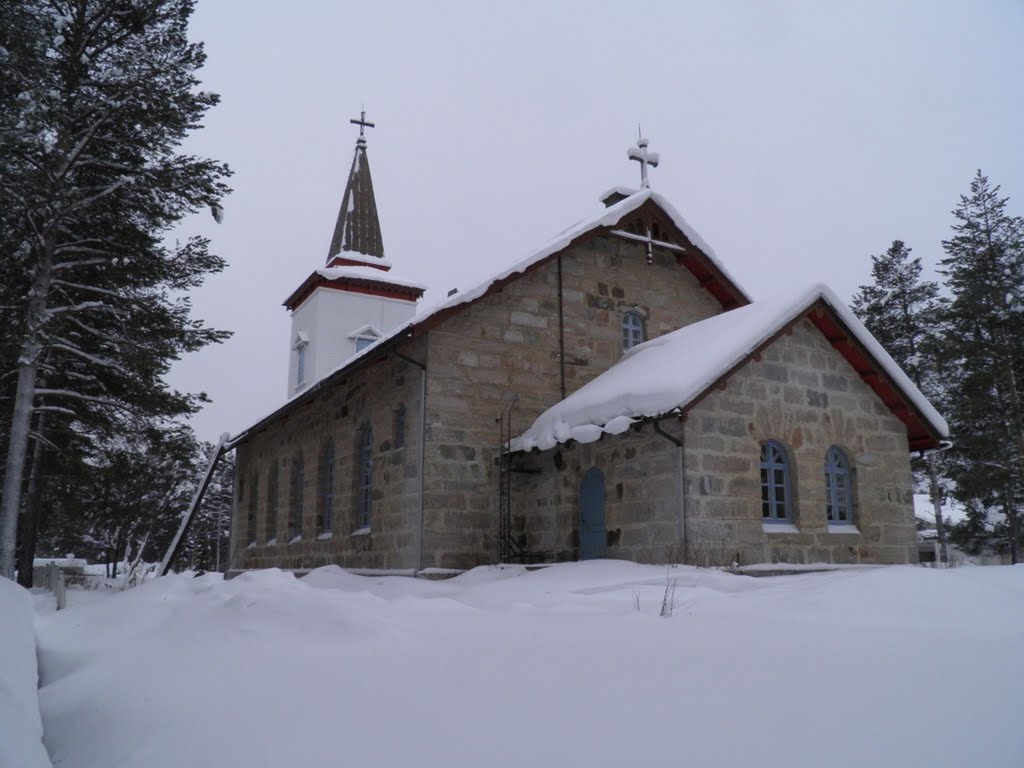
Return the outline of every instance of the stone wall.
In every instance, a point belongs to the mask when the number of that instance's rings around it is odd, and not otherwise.
[[[524,471],[513,476],[513,530],[527,548],[556,560],[578,557],[579,489],[583,474],[593,465],[604,471],[609,556],[644,562],[684,561],[704,566],[766,562],[862,562],[899,563],[916,561],[916,535],[912,507],[910,467],[905,427],[806,319],[778,339],[691,410],[683,424],[675,417],[661,421],[662,430],[685,443],[685,552],[682,548],[678,448],[650,425],[587,445],[571,443],[520,460]],[[792,463],[793,508],[792,527],[762,523],[759,461],[761,444],[771,438],[784,443]],[[826,521],[824,459],[830,446],[839,445],[849,457],[853,474],[854,526],[830,528]]]
[[[642,562],[681,562],[679,456],[678,448],[667,438],[654,432],[652,425],[588,444],[570,442],[549,451],[519,458],[519,472],[513,474],[512,517],[513,535],[527,550],[549,561],[574,560],[579,558],[580,501],[579,491],[583,476],[591,467],[598,467],[604,475],[606,499],[605,506],[608,548],[607,557]],[[662,421],[661,428],[677,440],[682,430],[678,418]]]
[[[360,568],[406,569],[418,567],[420,526],[419,481],[420,369],[394,356],[357,371],[354,375],[324,390],[237,447],[237,477],[232,527],[232,568],[280,567],[310,568],[333,563]],[[365,424],[371,425],[373,438],[372,500],[368,530],[360,525],[357,514],[360,433]],[[322,530],[318,523],[324,504],[322,457],[329,439],[334,441],[336,455],[333,490],[333,519],[330,532]],[[299,455],[303,460],[301,534],[297,539],[289,528],[294,460]],[[271,467],[278,464],[277,525],[274,531],[268,529],[268,490]],[[253,478],[256,482],[256,529],[254,542],[247,524],[250,509]],[[426,341],[418,340],[405,345],[404,353],[416,360],[425,357]],[[400,430],[396,409],[404,404],[404,429]]]
[[[394,356],[361,369],[302,404],[239,446],[232,566],[308,568],[330,563],[367,568],[468,567],[497,558],[499,416],[513,399],[512,432],[517,434],[562,397],[559,340],[559,259],[553,259],[438,323],[425,335],[402,345],[402,353],[428,364],[421,534],[419,483],[420,369]],[[578,491],[583,472],[595,465],[605,473],[610,557],[652,562],[683,559],[700,565],[773,561],[906,562],[916,554],[905,429],[814,327],[804,320],[692,409],[685,424],[665,419],[663,429],[685,442],[685,480],[680,487],[678,447],[648,426],[589,445],[570,444],[526,459],[513,479],[513,527],[527,549],[550,560],[578,557]],[[561,255],[566,394],[570,394],[621,358],[623,312],[639,312],[649,339],[719,312],[720,306],[672,256],[656,253],[653,265],[645,265],[643,247],[623,240],[595,236]],[[771,437],[784,443],[792,458],[795,496],[794,532],[762,525],[758,460],[761,442]],[[823,460],[833,443],[845,449],[855,474],[856,532],[831,532],[825,521]],[[360,529],[356,515],[359,429],[370,422],[374,437],[373,512],[368,532]],[[336,444],[335,521],[329,536],[319,530],[321,455],[328,438]],[[293,457],[304,456],[302,536],[293,541],[288,525]],[[268,482],[272,462],[278,463],[277,528],[268,531]],[[254,475],[257,493],[255,542],[250,545],[247,524]],[[405,404],[404,445],[394,445],[394,410]],[[681,552],[680,494],[686,498],[686,552]]]
[[[426,566],[461,568],[496,559],[498,482],[496,466],[500,430],[496,420],[513,397],[518,398],[511,413],[513,435],[525,429],[539,414],[562,398],[559,342],[558,259],[539,266],[429,331],[428,418],[425,483],[426,528],[424,541]],[[721,307],[671,255],[656,253],[653,265],[645,264],[643,247],[623,240],[596,236],[561,255],[566,391],[568,395],[612,365],[622,356],[622,314],[630,309],[643,317],[647,339],[720,312]]]
[[[866,562],[899,563],[916,561],[916,533],[912,504],[912,485],[906,429],[845,360],[808,320],[803,320],[730,378],[724,389],[715,391],[689,412],[686,430],[687,486],[691,489],[686,510],[692,557],[717,562]],[[792,466],[796,533],[780,532],[761,522],[759,462],[760,444],[774,438],[786,447]],[[855,532],[827,524],[824,473],[825,454],[833,444],[842,448],[851,462]]]

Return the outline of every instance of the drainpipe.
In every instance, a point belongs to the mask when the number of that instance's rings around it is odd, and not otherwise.
[[[426,365],[414,359],[396,351],[395,356],[420,369],[421,376],[420,399],[421,418],[420,422],[418,463],[419,461],[418,482],[419,529],[418,546],[417,573],[423,569],[424,551],[424,534],[425,522],[424,499],[425,445],[426,413]]]
[[[562,400],[566,398],[565,366],[564,317],[564,312],[562,262],[562,257],[560,253],[557,258],[557,278],[558,300],[559,338],[560,391]]]
[[[686,534],[685,501],[684,446],[683,440],[672,435],[662,429],[660,425],[661,419],[656,419],[653,423],[654,431],[674,444],[677,448],[677,468],[679,503],[678,524],[679,535],[682,554],[682,559],[686,561]]]

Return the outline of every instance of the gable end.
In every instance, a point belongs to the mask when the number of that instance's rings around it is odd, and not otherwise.
[[[894,415],[907,426],[909,448],[912,452],[940,448],[943,440],[930,426],[926,418],[902,392],[836,313],[822,300],[818,300],[805,315],[822,333],[829,342],[847,361]]]

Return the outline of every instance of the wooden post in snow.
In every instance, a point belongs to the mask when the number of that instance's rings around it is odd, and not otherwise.
[[[183,516],[179,527],[163,559],[157,574],[158,577],[166,575],[180,548],[181,543],[196,514],[211,480],[218,461],[228,448],[226,446],[230,437],[228,433],[223,433],[220,437],[219,441],[211,453],[206,471],[197,489],[189,508]]]

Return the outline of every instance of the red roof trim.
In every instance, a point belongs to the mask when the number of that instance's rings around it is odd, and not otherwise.
[[[422,297],[425,289],[399,285],[383,280],[376,280],[372,278],[361,278],[348,277],[329,279],[314,272],[303,283],[300,287],[287,298],[283,304],[288,310],[294,310],[304,302],[316,289],[321,287],[350,292],[408,301],[415,301]]]
[[[906,425],[910,451],[934,449],[941,447],[941,437],[934,432],[924,417],[861,344],[856,339],[839,317],[826,303],[819,300],[805,315],[822,333],[829,342],[849,363],[867,385],[871,388],[890,411]]]

